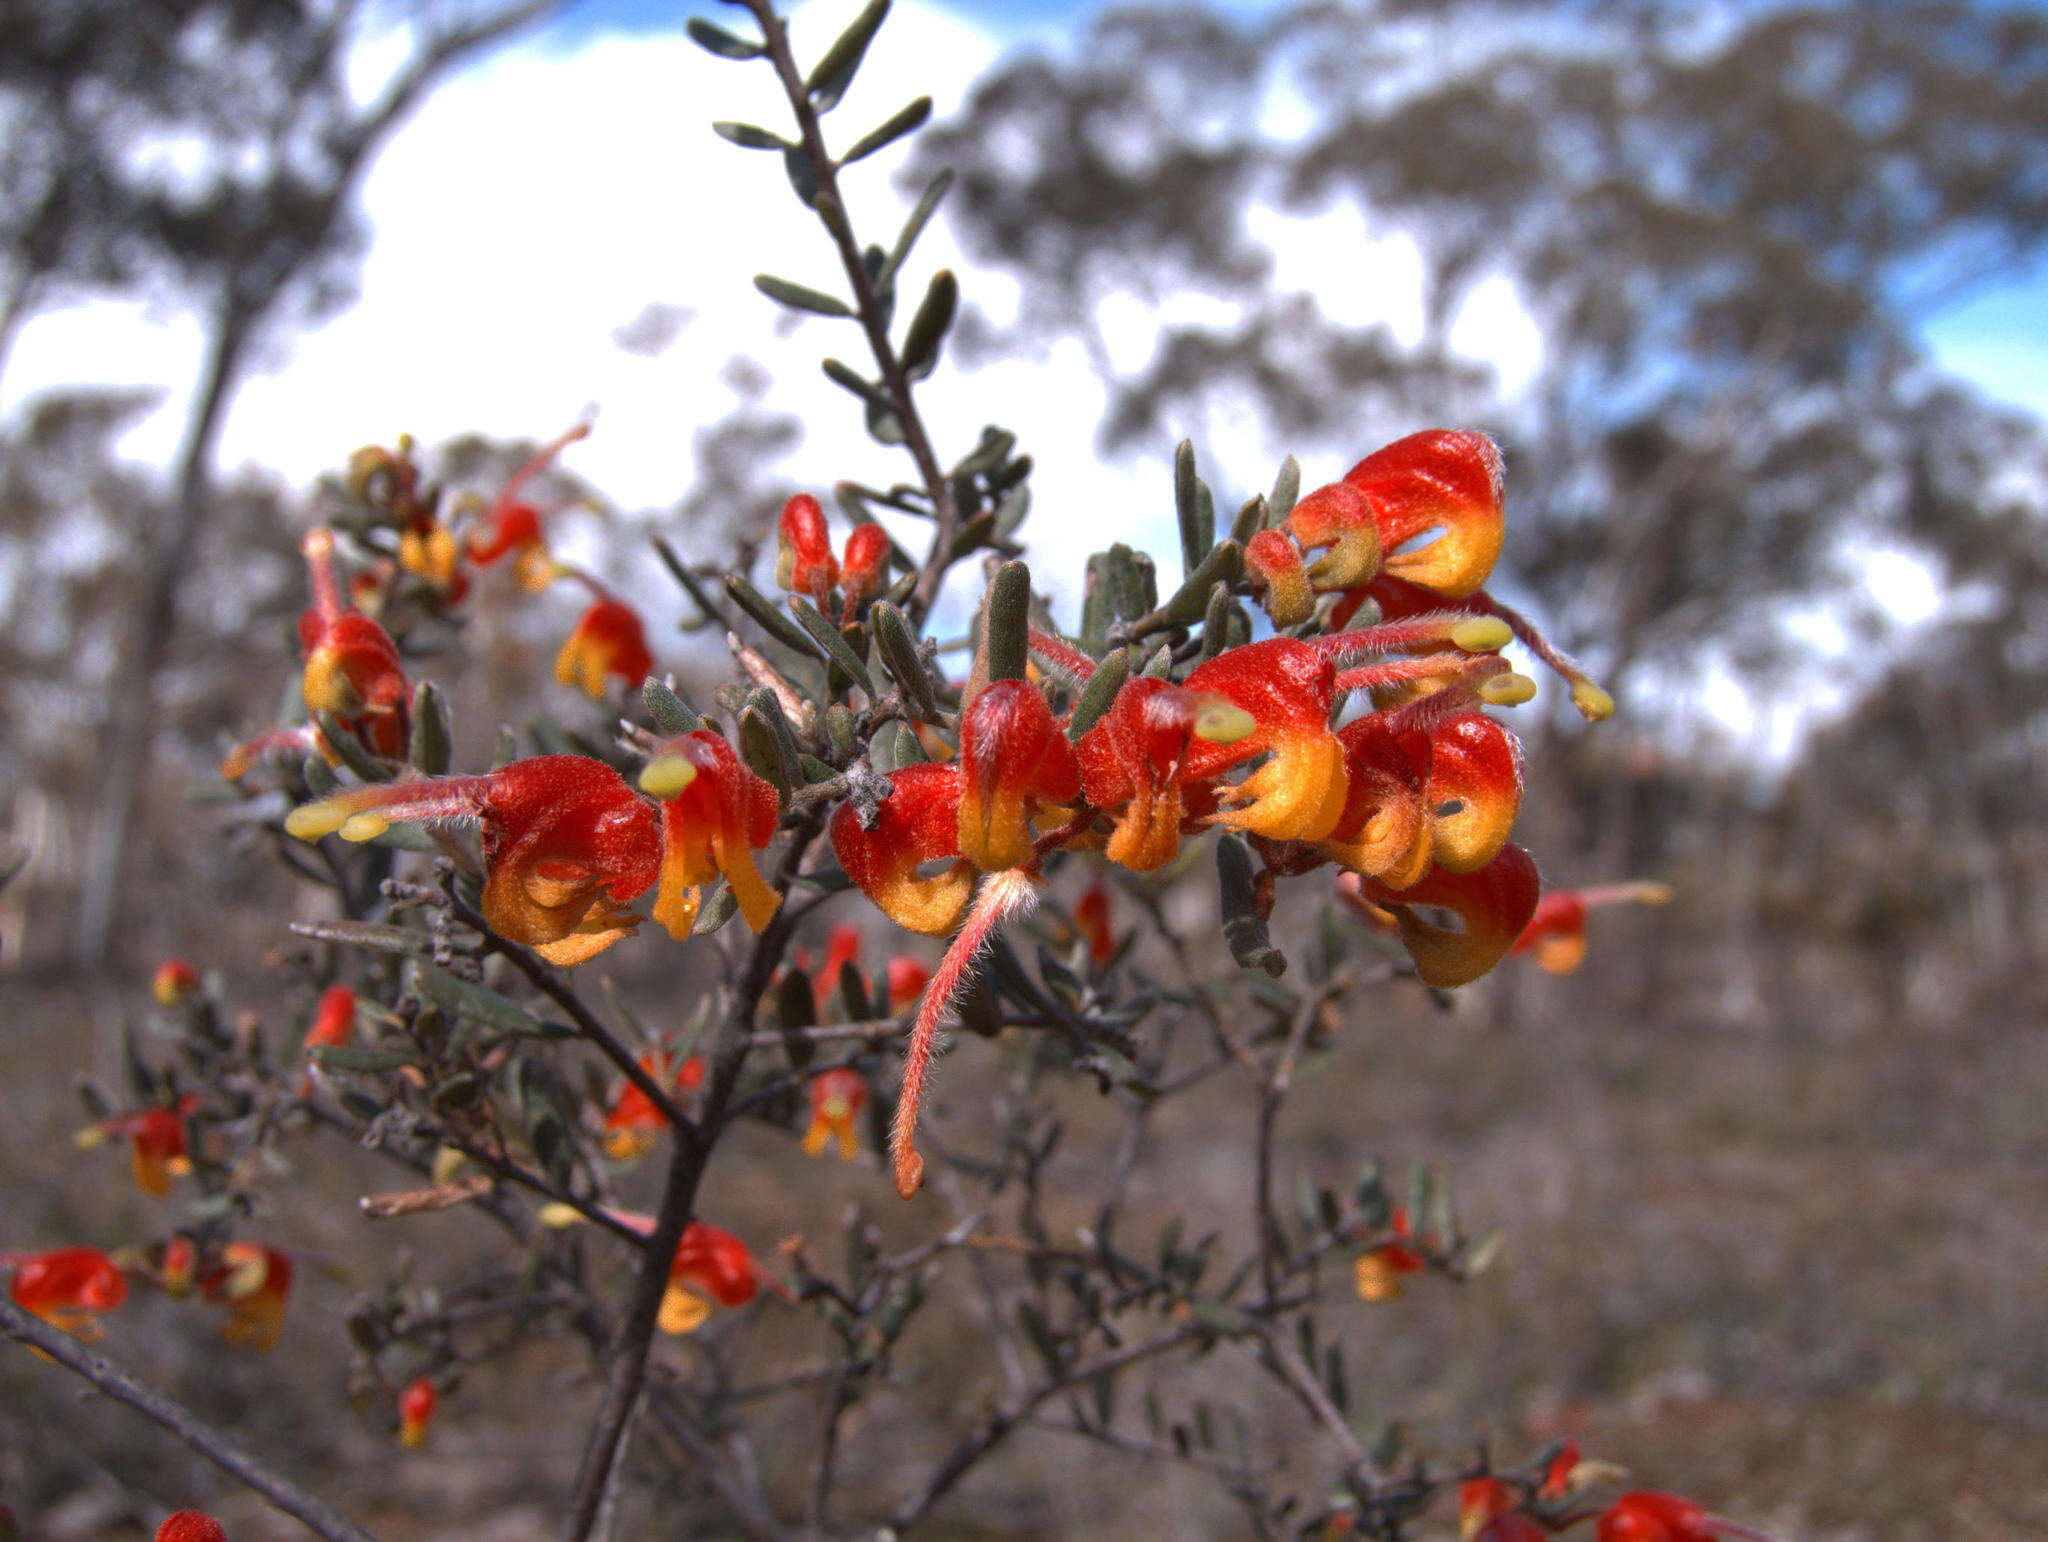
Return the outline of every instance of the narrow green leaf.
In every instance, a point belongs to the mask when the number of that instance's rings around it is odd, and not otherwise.
[[[789,605],[798,623],[824,651],[828,659],[857,683],[871,700],[878,695],[864,662],[854,650],[838,627],[826,618],[810,603],[801,596],[790,596]]]
[[[323,1069],[330,1071],[373,1073],[394,1070],[414,1063],[415,1057],[408,1052],[357,1046],[320,1045],[313,1048],[313,1059]]]
[[[990,584],[985,607],[986,679],[991,682],[999,680],[1023,680],[1027,679],[1029,613],[1031,597],[1029,568],[1022,560],[1003,563]]]
[[[415,963],[408,968],[408,986],[423,1000],[434,1004],[453,1016],[469,1019],[495,1031],[525,1036],[541,1036],[545,1031],[540,1021],[524,1007],[497,992],[463,980],[427,963]]]
[[[719,57],[731,60],[751,60],[764,56],[767,51],[763,45],[743,39],[701,18],[691,17],[686,23],[686,31],[690,38],[707,51]]]
[[[951,185],[954,174],[950,168],[944,168],[937,173],[928,184],[907,219],[877,278],[878,283],[888,283],[900,268]]]
[[[1159,612],[1159,621],[1169,626],[1190,624],[1207,613],[1213,589],[1219,583],[1227,586],[1237,581],[1243,572],[1242,549],[1234,539],[1218,543],[1209,551]]]
[[[1216,540],[1211,506],[1209,527],[1202,529],[1199,517],[1201,504],[1196,491],[1201,482],[1196,473],[1196,460],[1192,441],[1184,438],[1176,448],[1174,464],[1176,512],[1181,540],[1184,573],[1193,573]]]
[[[1244,503],[1233,519],[1230,537],[1241,545],[1246,543],[1264,526],[1267,504],[1264,496],[1256,496]]]
[[[775,640],[809,657],[822,657],[819,648],[802,629],[739,574],[727,574],[724,587],[737,605]]]
[[[1300,485],[1300,467],[1294,456],[1290,455],[1283,460],[1267,502],[1266,523],[1277,525],[1286,519],[1299,497]]]
[[[1243,968],[1257,968],[1276,979],[1286,971],[1287,959],[1272,946],[1266,925],[1259,912],[1249,850],[1240,836],[1226,834],[1217,841],[1216,854],[1220,887],[1220,908],[1225,939],[1236,962]]]
[[[698,728],[701,720],[669,685],[651,674],[642,685],[643,703],[650,717],[661,732],[671,735],[687,734]]]
[[[429,776],[446,775],[452,760],[452,726],[445,696],[432,681],[421,681],[414,690],[409,761],[414,767]]]
[[[878,601],[870,608],[869,621],[883,667],[926,722],[937,722],[943,714],[932,681],[920,654],[915,636],[901,610],[889,601]]]
[[[1068,737],[1077,740],[1097,723],[1110,706],[1130,674],[1128,654],[1119,648],[1100,660],[1095,671],[1082,688],[1075,702],[1067,728]]]
[[[352,733],[348,732],[332,714],[322,711],[314,716],[322,736],[338,755],[343,765],[365,781],[378,782],[389,781],[392,775],[392,767],[365,749]]]
[[[881,125],[855,142],[840,159],[840,166],[852,164],[876,152],[920,127],[929,118],[933,104],[931,96],[921,96],[893,115]]]
[[[1080,637],[1084,650],[1093,655],[1100,655],[1106,647],[1108,632],[1114,613],[1108,554],[1100,552],[1090,555],[1086,564]]]
[[[911,322],[901,350],[901,364],[912,379],[926,378],[936,366],[942,342],[955,316],[959,292],[956,278],[949,269],[940,269],[933,275],[923,299]]]
[[[880,384],[868,380],[840,360],[829,357],[822,361],[823,373],[836,384],[858,397],[870,407],[885,411],[891,410],[888,395]]]
[[[834,42],[805,79],[805,90],[817,112],[826,113],[838,104],[853,80],[875,35],[888,13],[891,0],[871,0]]]
[[[289,929],[297,934],[340,945],[364,947],[403,955],[424,956],[433,952],[434,940],[427,932],[388,924],[353,921],[290,922]]]
[[[752,282],[760,292],[786,307],[836,319],[851,319],[856,314],[846,303],[833,296],[769,274],[757,274]]]
[[[740,147],[761,150],[787,151],[793,148],[790,142],[764,128],[744,122],[723,120],[712,123],[713,131],[726,140]]]
[[[784,168],[792,189],[806,208],[819,209],[820,184],[816,168],[807,150],[801,147],[793,147],[783,152]]]

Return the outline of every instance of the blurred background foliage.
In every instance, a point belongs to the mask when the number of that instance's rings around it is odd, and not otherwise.
[[[2029,5],[1333,2],[1234,17],[1186,5],[1105,11],[1067,46],[1012,49],[918,145],[905,184],[956,167],[945,219],[970,265],[954,370],[1078,344],[1109,395],[1096,450],[1161,468],[1179,437],[1267,447],[1236,473],[1250,492],[1284,453],[1352,455],[1429,422],[1486,427],[1509,449],[1509,541],[1495,591],[1530,610],[1615,690],[1622,713],[1598,732],[1525,721],[1533,770],[1521,837],[1558,883],[1654,876],[1678,890],[1668,911],[1599,918],[1588,967],[1563,981],[1510,964],[1442,1017],[1398,1003],[1370,1026],[1356,1082],[1330,1077],[1301,1131],[1304,1164],[1340,1166],[1357,1145],[1445,1161],[1475,1209],[1508,1218],[1513,1262],[1503,1281],[1372,1320],[1375,1398],[1448,1429],[1579,1433],[1655,1478],[1815,1538],[2024,1537],[2048,1529],[2048,1245],[2042,1241],[2048,880],[2048,444],[2041,424],[1936,369],[1920,328],[1930,308],[2038,266],[2048,231],[2048,17]],[[88,1038],[104,1057],[140,973],[171,949],[228,971],[252,1002],[292,988],[259,968],[294,890],[211,814],[193,810],[224,742],[272,716],[303,583],[293,552],[311,490],[212,466],[219,415],[256,362],[345,305],[369,230],[352,202],[363,167],[432,84],[550,6],[421,13],[411,60],[367,95],[349,76],[356,8],[311,0],[35,1],[0,12],[0,371],[22,326],[83,296],[137,296],[199,316],[210,348],[176,463],[139,465],[115,445],[147,401],[129,387],[36,394],[0,425],[0,833],[29,866],[0,896],[1,1156],[12,1247],[59,1238],[94,1208],[87,1176],[59,1173],[69,1060]],[[749,561],[783,492],[826,482],[758,368],[735,362],[736,414],[698,428],[698,479],[670,508],[606,511],[617,574],[652,572],[647,528]],[[566,618],[483,604],[433,672],[454,694],[470,764],[528,700]],[[1374,317],[1372,296],[1300,288],[1281,260],[1299,239],[1341,275],[1347,229],[1412,242],[1424,301],[1419,327]],[[52,1505],[121,1488],[103,1465],[39,1436],[0,1475]],[[1535,330],[1534,362],[1511,378],[1466,346],[1474,306],[1505,287]],[[527,1475],[480,1441],[452,1510],[516,1517]],[[449,484],[490,490],[527,446],[473,440],[435,450]],[[1156,347],[1121,348],[1107,320],[1134,301],[1157,323]],[[619,962],[627,987],[658,994],[666,965],[651,948]],[[299,1368],[238,1372],[302,1389],[320,1385],[312,1331]],[[1007,315],[976,307],[975,269],[1015,283]],[[1041,1496],[1038,1535],[1068,1526],[1070,1497]]]

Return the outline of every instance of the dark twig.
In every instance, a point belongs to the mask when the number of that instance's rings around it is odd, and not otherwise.
[[[0,1299],[0,1335],[26,1342],[111,1397],[137,1411],[329,1542],[372,1542],[373,1538],[323,1501],[263,1464],[177,1402],[143,1383],[125,1368],[30,1314],[8,1300]]]

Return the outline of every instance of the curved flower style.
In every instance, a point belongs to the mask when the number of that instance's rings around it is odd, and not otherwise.
[[[1063,736],[1038,688],[1020,680],[998,680],[985,685],[960,715],[958,846],[961,855],[985,872],[1024,867],[1037,857],[1031,817],[1041,806],[1068,803],[1080,794],[1080,781],[1073,748]]]
[[[98,1315],[118,1308],[125,1300],[129,1289],[124,1274],[106,1253],[88,1246],[66,1246],[31,1255],[0,1254],[0,1263],[13,1263],[14,1274],[9,1293],[15,1305],[88,1344],[97,1340],[105,1330]]]
[[[715,1304],[734,1308],[752,1300],[757,1290],[757,1275],[747,1245],[730,1233],[701,1221],[693,1221],[684,1229],[671,1265],[669,1282],[660,1305],[658,1323],[663,1332],[678,1335],[691,1333],[707,1319]]]
[[[557,656],[554,676],[563,685],[578,685],[594,699],[603,700],[608,678],[617,677],[630,689],[638,689],[652,670],[654,662],[639,617],[628,605],[600,591],[599,596],[581,617]]]
[[[400,1424],[399,1436],[402,1446],[409,1450],[422,1449],[427,1442],[430,1425],[438,1406],[439,1394],[432,1380],[420,1375],[407,1384],[398,1397]]]
[[[829,825],[830,840],[839,863],[850,880],[892,920],[910,930],[937,937],[953,931],[965,913],[973,893],[974,867],[960,856],[960,770],[953,764],[921,763],[900,768],[889,775],[891,794],[874,804],[872,822],[864,825],[854,802],[843,802],[835,811]],[[919,864],[956,858],[941,874],[919,876]]]
[[[485,775],[437,778],[364,786],[300,808],[287,817],[286,830],[305,841],[338,832],[345,840],[367,841],[399,822],[473,821],[481,824],[485,876],[481,906],[486,919],[503,937],[532,947],[551,962],[566,966],[582,963],[636,928],[638,918],[620,909],[653,885],[661,870],[661,848],[652,811],[610,766],[584,756],[556,755],[518,761]]]
[[[763,879],[750,853],[772,841],[781,809],[774,788],[741,763],[723,736],[702,729],[664,742],[641,773],[640,789],[661,800],[661,861],[654,917],[678,941],[689,936],[701,903],[702,886],[724,876],[750,929],[760,932],[780,905],[780,895]]]
[[[299,617],[298,632],[303,658],[302,694],[309,712],[328,712],[375,754],[394,759],[404,755],[409,735],[409,691],[399,654],[389,635],[374,620],[342,604],[333,568],[333,535],[323,527],[310,530],[302,542],[311,580],[314,604]],[[339,757],[322,739],[320,748],[332,761]]]
[[[1543,895],[1532,917],[1510,951],[1515,955],[1533,954],[1536,965],[1547,973],[1562,976],[1576,971],[1585,959],[1589,910],[1600,906],[1632,902],[1655,906],[1667,904],[1673,895],[1668,885],[1655,882],[1636,882],[1579,889],[1553,890]]]
[[[228,1542],[225,1531],[215,1519],[206,1513],[194,1510],[173,1513],[161,1523],[154,1536],[154,1542]]]
[[[557,574],[540,527],[541,511],[518,499],[526,484],[544,472],[568,446],[588,436],[591,430],[588,423],[577,425],[537,451],[511,475],[483,514],[483,530],[470,532],[467,544],[468,557],[479,566],[490,566],[509,555],[514,559],[515,575],[521,587],[535,593],[546,588]]]
[[[269,1351],[275,1344],[283,1328],[293,1272],[291,1261],[284,1253],[264,1245],[246,1241],[231,1241],[221,1249],[218,1264],[200,1276],[199,1283],[204,1300],[227,1306],[229,1315],[220,1332],[230,1344]]]
[[[78,1131],[76,1143],[81,1149],[92,1149],[111,1138],[126,1137],[131,1143],[131,1172],[138,1190],[157,1198],[170,1194],[176,1179],[190,1174],[192,1167],[184,1119],[199,1106],[197,1094],[187,1094],[172,1105],[148,1108],[121,1115]]]
[[[822,1154],[828,1142],[836,1142],[842,1161],[854,1161],[861,1150],[854,1122],[868,1100],[868,1088],[861,1076],[849,1067],[835,1067],[821,1073],[810,1082],[811,1118],[800,1143],[805,1154],[814,1157]]]

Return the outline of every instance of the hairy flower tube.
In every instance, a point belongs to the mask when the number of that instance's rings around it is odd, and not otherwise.
[[[66,1246],[34,1254],[0,1254],[0,1263],[12,1263],[14,1272],[9,1294],[15,1304],[56,1328],[90,1344],[105,1331],[98,1315],[118,1308],[126,1299],[129,1285],[121,1270],[105,1252],[88,1246]]]
[[[866,523],[855,526],[847,538],[840,567],[840,583],[843,597],[840,624],[849,627],[863,608],[881,594],[886,583],[891,545],[887,532],[879,524]]]
[[[825,517],[816,497],[800,493],[788,499],[778,519],[776,582],[782,589],[814,599],[820,610],[825,610],[839,579],[839,564],[832,551]]]
[[[1060,731],[1042,694],[1031,683],[1015,680],[990,681],[960,714],[960,789],[957,836],[960,854],[986,872],[1031,864],[1036,854],[1032,818],[1043,806],[1070,803],[1082,790],[1073,749]]]
[[[1485,582],[1500,554],[1504,535],[1503,462],[1497,445],[1483,434],[1437,429],[1411,434],[1369,455],[1346,473],[1343,481],[1363,494],[1370,506],[1382,557],[1380,571],[1453,599],[1473,593]],[[1433,532],[1433,537],[1413,547],[1408,544]]]
[[[1667,904],[1673,895],[1668,885],[1647,881],[1574,889],[1551,890],[1543,895],[1530,921],[1510,950],[1515,955],[1532,954],[1535,964],[1547,973],[1562,976],[1576,971],[1584,961],[1587,944],[1587,924],[1590,910],[1601,906],[1630,902],[1656,906]]]
[[[426,1445],[431,1422],[438,1407],[439,1393],[432,1380],[424,1375],[410,1381],[398,1396],[398,1408],[400,1419],[399,1437],[402,1446],[409,1450],[418,1450]]]
[[[1191,782],[1188,772],[1190,754],[1198,742],[1221,746],[1238,744],[1258,729],[1252,716],[1226,699],[1143,676],[1127,681],[1101,719],[1075,745],[1085,796],[1090,805],[1113,813],[1113,824],[1104,852],[1109,859],[1135,871],[1152,871],[1178,855],[1181,834],[1213,814],[1216,799],[1210,786]]]
[[[435,778],[365,786],[298,808],[285,821],[288,832],[306,841],[337,832],[346,840],[370,840],[396,822],[478,822],[485,870],[481,909],[494,930],[563,966],[582,963],[633,931],[639,919],[621,908],[653,886],[662,869],[661,842],[652,810],[612,768],[589,757],[554,754],[516,762],[484,775]]]
[[[629,606],[601,591],[562,646],[555,663],[555,678],[563,685],[578,685],[594,699],[603,700],[608,679],[617,678],[629,689],[638,689],[652,670],[654,662],[639,617]]]
[[[845,874],[889,919],[910,930],[933,936],[949,934],[963,917],[974,890],[974,868],[959,854],[960,769],[954,764],[918,763],[890,772],[891,794],[873,804],[871,819],[864,824],[859,807],[849,799],[835,810],[829,825],[830,842]],[[920,864],[949,860],[942,873],[919,875]]]
[[[176,1179],[188,1175],[193,1169],[187,1142],[185,1119],[199,1105],[198,1095],[189,1093],[170,1106],[152,1107],[120,1115],[78,1131],[76,1144],[89,1150],[112,1138],[128,1138],[131,1151],[131,1172],[138,1190],[157,1198],[170,1194]]]
[[[1434,867],[1414,884],[1397,891],[1368,878],[1359,885],[1362,897],[1394,913],[1402,941],[1413,960],[1418,977],[1431,986],[1449,989],[1481,977],[1504,957],[1535,911],[1541,883],[1534,863],[1520,847],[1508,844],[1485,866],[1471,873],[1456,873]],[[1439,924],[1423,913],[1426,906],[1449,911],[1459,923],[1458,931]]]
[[[237,1240],[223,1245],[216,1265],[201,1275],[199,1283],[204,1300],[227,1307],[229,1315],[222,1328],[222,1337],[231,1344],[269,1351],[276,1343],[284,1324],[293,1271],[290,1259],[280,1251],[258,1243]]]
[[[763,879],[750,852],[772,841],[780,811],[776,789],[741,763],[725,739],[713,731],[701,729],[660,744],[640,775],[640,789],[661,800],[661,852],[658,895],[652,916],[678,941],[689,936],[700,906],[703,887],[723,875],[748,926],[758,934],[780,905],[780,895]]]
[[[684,1229],[671,1264],[669,1281],[660,1304],[658,1324],[663,1332],[679,1335],[689,1333],[702,1325],[715,1305],[738,1307],[752,1300],[757,1290],[757,1275],[747,1245],[730,1233],[702,1221],[693,1221]]]
[[[608,1159],[626,1164],[641,1159],[652,1149],[660,1133],[668,1127],[667,1117],[635,1082],[622,1081],[606,1115],[600,1141]],[[700,1057],[693,1055],[672,1066],[673,1056],[652,1050],[639,1055],[639,1065],[656,1084],[688,1092],[703,1084],[704,1065]]]
[[[1277,628],[1289,628],[1309,619],[1314,609],[1314,595],[1300,549],[1278,528],[1257,531],[1245,545],[1244,562],[1254,593]]]
[[[215,1519],[203,1511],[185,1510],[170,1515],[158,1526],[153,1542],[228,1542],[226,1532]]]
[[[1197,734],[1187,753],[1185,775],[1204,781],[1259,754],[1269,757],[1244,780],[1217,789],[1223,806],[1210,821],[1271,839],[1313,842],[1328,836],[1344,808],[1347,786],[1343,748],[1328,722],[1336,688],[1336,669],[1324,652],[1297,639],[1278,637],[1224,651],[1195,669],[1186,680],[1187,691],[1220,697],[1252,719],[1251,731],[1226,743]]]
[[[333,568],[333,533],[323,527],[310,530],[302,542],[311,580],[313,603],[300,617],[298,631],[303,659],[302,695],[309,712],[328,712],[371,751],[387,758],[403,757],[409,736],[409,690],[397,648],[382,627],[368,617],[342,604]],[[333,760],[336,753],[322,742],[323,751]]]
[[[546,588],[557,574],[540,527],[540,511],[519,499],[527,484],[545,471],[568,446],[588,436],[590,424],[579,424],[541,448],[511,475],[483,514],[481,530],[470,531],[467,544],[468,555],[478,566],[491,566],[509,555],[513,558],[515,575],[521,587],[535,593]]]
[[[858,1073],[847,1067],[836,1067],[822,1072],[811,1081],[809,1090],[811,1115],[800,1145],[807,1156],[821,1155],[828,1143],[836,1142],[841,1159],[851,1163],[858,1155],[861,1148],[854,1122],[868,1100],[868,1086]]]
[[[197,992],[200,984],[199,976],[189,963],[181,958],[172,957],[164,960],[153,974],[151,986],[152,997],[158,1006],[168,1010],[179,1006]]]

